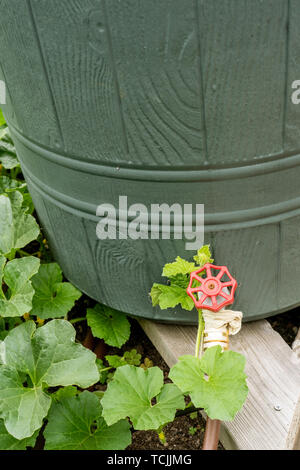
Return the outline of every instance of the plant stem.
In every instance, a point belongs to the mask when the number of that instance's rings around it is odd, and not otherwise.
[[[200,358],[202,354],[202,342],[204,330],[204,323],[202,315],[202,311],[200,308],[198,311],[198,327],[196,343],[195,350],[195,357],[198,358],[200,354]]]
[[[19,255],[28,256],[32,256],[31,254],[21,249],[17,249],[17,253],[21,254]]]
[[[175,418],[177,418],[181,416],[186,416],[184,415],[190,414],[201,410],[204,408],[199,408],[194,406],[190,406],[182,410],[178,410],[175,415]]]
[[[15,256],[16,250],[14,249],[12,249],[10,253],[6,255],[6,257],[8,260],[9,261],[13,260]]]
[[[99,370],[100,374],[103,372],[113,369],[114,367],[109,366],[109,367],[104,368]]]
[[[86,320],[86,317],[80,317],[76,318],[70,320],[68,321],[72,324],[82,321]]]

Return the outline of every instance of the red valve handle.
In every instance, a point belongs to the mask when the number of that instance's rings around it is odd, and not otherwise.
[[[226,266],[216,266],[208,263],[196,271],[191,272],[189,285],[187,289],[187,294],[193,299],[196,308],[200,309],[202,308],[216,312],[225,306],[233,303],[234,299],[234,294],[237,286],[237,282],[230,274]],[[221,280],[224,274],[226,274],[231,281],[223,281]],[[206,270],[206,277],[202,278],[198,274]],[[200,285],[193,287],[192,286],[194,280],[200,282]],[[212,268],[217,271],[219,271],[216,276],[212,276]],[[195,296],[194,293],[198,293],[198,300]],[[229,288],[231,288],[229,293]]]

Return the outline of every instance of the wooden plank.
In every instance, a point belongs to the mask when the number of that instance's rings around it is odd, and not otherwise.
[[[299,398],[295,411],[292,422],[287,439],[287,448],[294,450],[300,450],[300,393]],[[292,345],[292,349],[294,353],[294,357],[293,357],[295,365],[295,369],[299,369],[300,361],[300,328],[299,328],[296,336],[294,341]]]
[[[295,352],[298,357],[300,363],[300,329],[299,327],[297,334],[293,343],[292,346],[293,351]]]
[[[291,428],[297,426],[295,411],[300,389],[300,370],[296,369],[292,358],[293,352],[278,333],[274,331],[269,323],[265,320],[245,324],[238,335],[231,337],[231,349],[243,353],[247,359],[246,371],[248,378],[249,394],[243,409],[237,415],[234,421],[223,423],[223,428],[221,434],[221,440],[226,449],[272,450],[286,449],[287,445],[291,446],[292,439]],[[196,335],[196,327],[160,324],[144,320],[139,320],[143,329],[170,367],[177,362],[179,356],[186,354],[193,354]],[[277,405],[281,410],[276,410]]]
[[[286,443],[286,448],[289,450],[300,450],[300,396],[296,407],[288,435]]]

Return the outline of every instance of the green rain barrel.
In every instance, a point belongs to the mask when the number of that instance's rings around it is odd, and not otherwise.
[[[6,83],[7,103],[3,108],[40,221],[55,256],[67,278],[88,295],[105,304],[137,316],[179,323],[196,322],[195,312],[153,308],[148,294],[153,282],[161,282],[162,265],[178,256],[190,259],[194,253],[185,249],[185,239],[134,239],[99,240],[96,235],[98,205],[105,203],[119,209],[119,195],[127,196],[128,204],[142,203],[148,208],[152,204],[205,204],[205,243],[210,243],[216,264],[226,264],[239,283],[235,308],[243,310],[246,320],[262,318],[300,305],[300,106],[292,102],[293,82],[300,79],[300,1],[292,0],[0,0],[0,78]]]

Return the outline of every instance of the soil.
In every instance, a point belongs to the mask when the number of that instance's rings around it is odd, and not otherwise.
[[[284,313],[271,317],[267,319],[270,323],[275,331],[277,331],[288,344],[291,347],[300,326],[300,307],[297,308]]]
[[[167,425],[164,430],[166,440],[166,444],[164,445],[160,442],[156,432],[152,431],[137,431],[133,433],[132,439],[132,443],[126,450],[200,450],[203,442],[204,430],[205,422],[199,415],[195,420],[185,416],[176,419],[174,422]],[[189,435],[189,429],[192,428],[196,431],[194,435]]]

